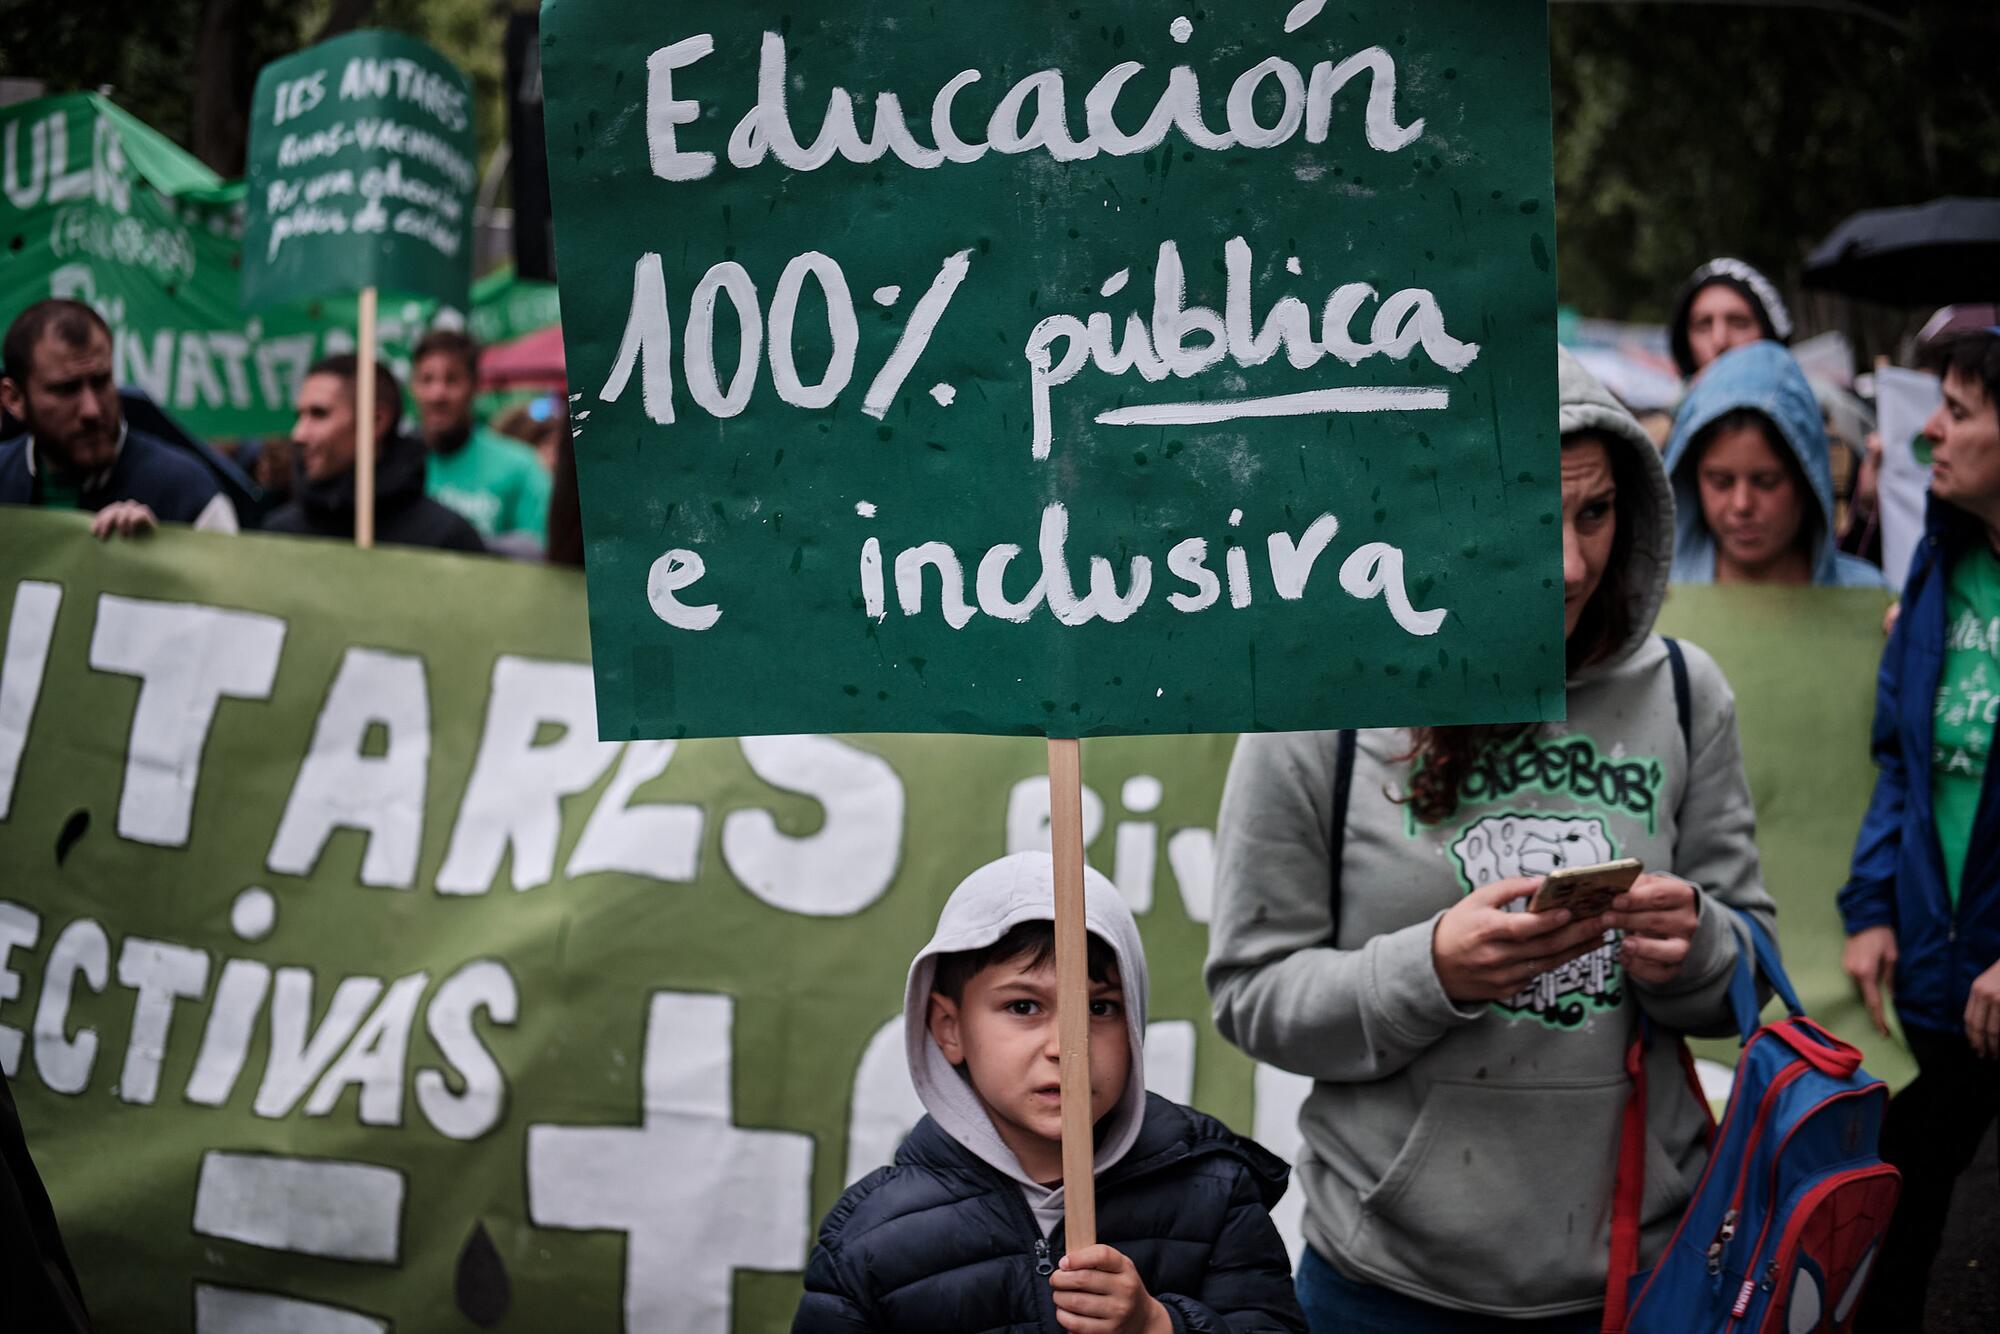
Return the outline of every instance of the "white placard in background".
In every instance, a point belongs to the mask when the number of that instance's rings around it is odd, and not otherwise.
[[[1883,569],[1893,587],[1902,589],[1915,548],[1923,533],[1925,505],[1931,474],[1928,445],[1921,437],[1922,426],[1943,398],[1938,378],[1926,372],[1885,366],[1875,373],[1878,428],[1883,444],[1878,503],[1883,539]]]

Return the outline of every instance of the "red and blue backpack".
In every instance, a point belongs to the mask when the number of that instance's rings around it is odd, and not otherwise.
[[[1644,1025],[1626,1060],[1635,1084],[1623,1124],[1604,1332],[1639,1334],[1792,1334],[1849,1330],[1900,1190],[1900,1174],[1878,1156],[1878,1141],[1887,1099],[1886,1085],[1860,1069],[1861,1052],[1807,1019],[1767,933],[1746,915],[1750,949],[1741,951],[1728,994],[1744,1044],[1724,1118],[1711,1132],[1708,1164],[1671,1240],[1654,1269],[1636,1274],[1645,1151],[1643,1049],[1652,1036]],[[1760,1027],[1755,973],[1761,973],[1787,1006],[1789,1018]],[[1692,1077],[1692,1062],[1682,1045],[1683,1062]]]

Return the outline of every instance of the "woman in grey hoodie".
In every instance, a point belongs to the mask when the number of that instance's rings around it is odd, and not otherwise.
[[[1643,1014],[1669,1033],[1729,1030],[1726,988],[1739,951],[1738,911],[1774,926],[1774,907],[1762,888],[1730,691],[1712,658],[1683,645],[1689,708],[1681,720],[1669,646],[1651,630],[1672,561],[1673,503],[1660,457],[1639,425],[1575,360],[1560,353],[1568,721],[1559,725],[1361,731],[1344,816],[1336,813],[1337,732],[1249,735],[1238,744],[1221,806],[1215,907],[1206,975],[1219,1031],[1255,1058],[1316,1080],[1300,1114],[1307,1253],[1298,1270],[1301,1302],[1314,1329],[1594,1329],[1604,1297],[1620,1118],[1630,1087],[1623,1060]],[[1671,1040],[1650,1048],[1641,1260],[1657,1258],[1703,1165],[1707,1113],[1690,1091]],[[1647,872],[1605,917],[1580,920],[1519,910],[1550,869],[1632,856]]]

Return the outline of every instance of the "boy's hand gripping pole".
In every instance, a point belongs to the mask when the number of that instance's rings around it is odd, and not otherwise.
[[[1057,971],[1063,1173],[1067,1251],[1074,1252],[1095,1244],[1094,1131],[1091,1114],[1089,1039],[1090,1019],[1084,896],[1084,859],[1079,742],[1073,738],[1048,739],[1052,853],[1054,872],[1054,928]]]

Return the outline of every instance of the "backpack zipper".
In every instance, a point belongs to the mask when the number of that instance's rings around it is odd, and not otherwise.
[[[1758,1291],[1768,1293],[1761,1319],[1768,1319],[1771,1302],[1775,1302],[1777,1288],[1784,1276],[1794,1267],[1804,1225],[1820,1202],[1835,1191],[1854,1183],[1895,1175],[1895,1168],[1877,1161],[1872,1164],[1829,1169],[1798,1195],[1788,1213],[1784,1227],[1775,1243],[1772,1258],[1755,1284],[1747,1279],[1731,1313],[1730,1326],[1743,1322]],[[1839,1301],[1842,1295],[1827,1291],[1822,1297],[1829,1304]]]
[[[1793,1125],[1780,1140],[1770,1157],[1769,1187],[1766,1201],[1767,1215],[1744,1267],[1747,1276],[1725,1329],[1736,1328],[1758,1288],[1769,1291],[1775,1282],[1780,1267],[1775,1258],[1759,1280],[1755,1266],[1775,1223],[1780,1226],[1780,1240],[1786,1235],[1791,1219],[1778,1217],[1780,1202],[1776,1189],[1785,1151],[1792,1137],[1804,1125],[1803,1120]],[[1820,1105],[1822,1109],[1838,1102],[1872,1095],[1878,1085],[1872,1084],[1827,1096]],[[1838,1178],[1856,1170],[1849,1159],[1849,1167],[1824,1169],[1831,1178]]]
[[[1713,1124],[1709,1141],[1709,1154],[1691,1199],[1699,1199],[1717,1168],[1723,1147],[1730,1143],[1738,1122],[1745,1117],[1751,1118],[1753,1138],[1774,1091],[1767,1090],[1766,1096],[1755,1109],[1731,1099],[1719,1124]],[[1710,1244],[1704,1251],[1711,1279],[1720,1282],[1722,1249],[1736,1235],[1743,1184],[1739,1181],[1726,1209],[1722,1223]],[[1743,1047],[1738,1059],[1738,1070],[1742,1068],[1758,1043],[1772,1040],[1767,1032],[1759,1031]],[[1657,1266],[1631,1304],[1634,1314],[1642,1307],[1659,1275]],[[1689,1221],[1685,1216],[1668,1243],[1669,1251],[1683,1243]]]
[[[1752,1156],[1782,1093],[1811,1070],[1810,1066],[1794,1056],[1797,1063],[1775,1073],[1760,1102],[1748,1132],[1738,1151],[1746,1158]],[[1741,1218],[1741,1211],[1750,1181],[1750,1173],[1744,1172],[1736,1184],[1725,1217],[1725,1228],[1729,1235],[1727,1239],[1718,1234],[1718,1241],[1732,1240],[1737,1233],[1735,1222]],[[1719,1274],[1722,1254],[1712,1246],[1709,1253],[1711,1276]],[[1754,1249],[1749,1253],[1753,1261],[1756,1253]]]

